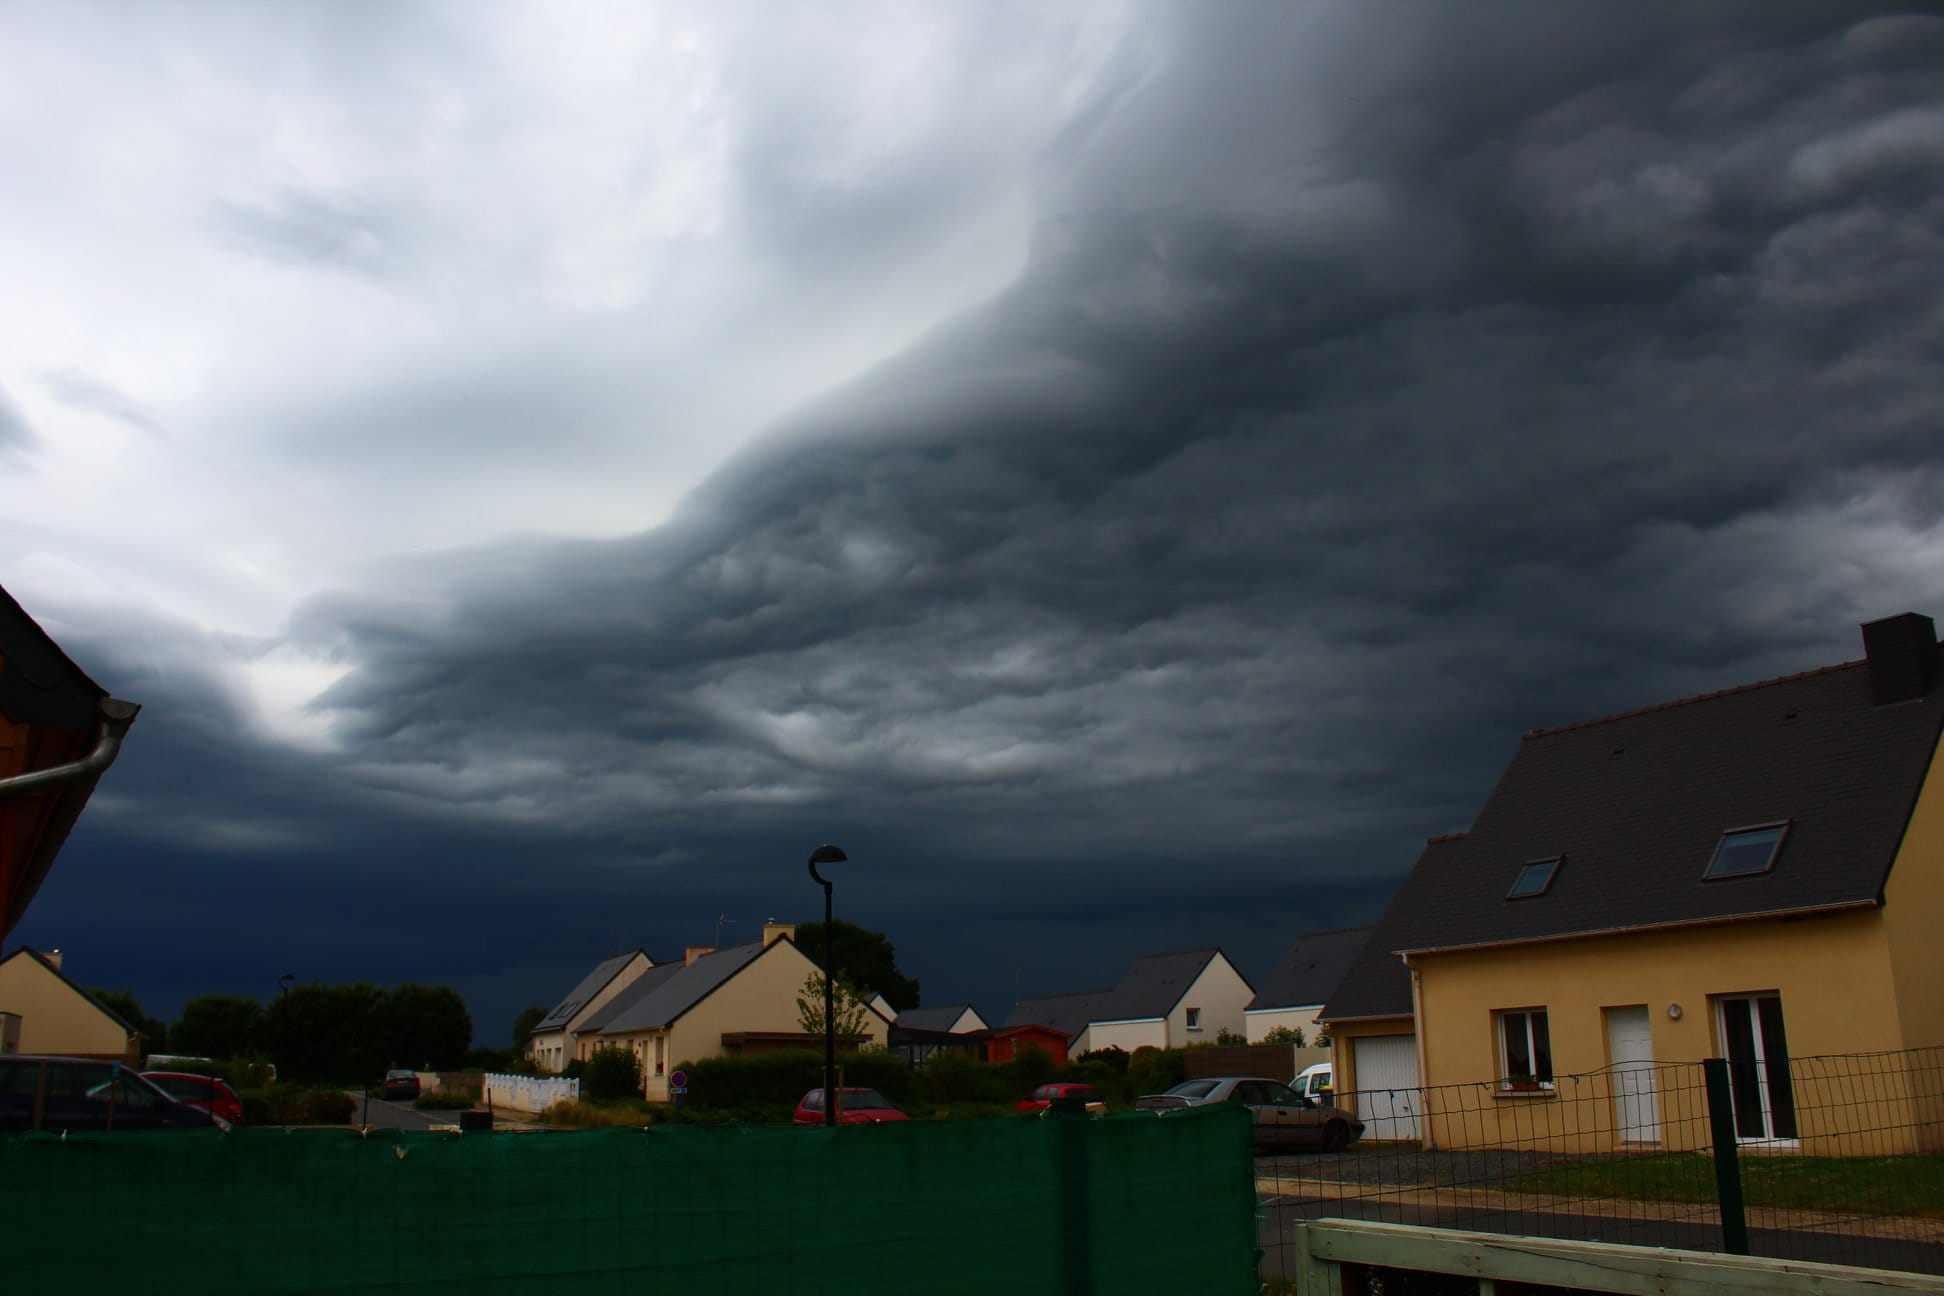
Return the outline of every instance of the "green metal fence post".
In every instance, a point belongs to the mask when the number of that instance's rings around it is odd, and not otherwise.
[[[1740,1255],[1749,1255],[1749,1244],[1742,1191],[1739,1175],[1737,1137],[1727,1059],[1710,1058],[1703,1061],[1713,1149],[1713,1158],[1721,1218],[1724,1253]]]

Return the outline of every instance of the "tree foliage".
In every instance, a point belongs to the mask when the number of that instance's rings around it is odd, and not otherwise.
[[[640,1061],[631,1049],[615,1045],[602,1045],[588,1058],[580,1078],[582,1096],[590,1100],[601,1101],[642,1096],[644,1085]]]
[[[548,1009],[540,1005],[532,1005],[521,1011],[514,1021],[512,1032],[512,1050],[515,1057],[526,1056],[532,1032],[548,1014]]]
[[[1262,1042],[1276,1044],[1291,1044],[1297,1047],[1304,1047],[1306,1042],[1303,1031],[1299,1027],[1277,1026],[1266,1032]]]
[[[871,1010],[858,992],[840,977],[836,979],[832,996],[836,1037],[849,1039],[866,1034],[873,1015]],[[825,978],[821,972],[814,972],[807,977],[796,998],[800,1030],[820,1036],[825,1033]]]
[[[188,1001],[170,1032],[171,1049],[178,1053],[215,1058],[239,1058],[257,1055],[266,1050],[264,1009],[256,1000],[236,995],[210,994]]]
[[[879,992],[899,1012],[920,1004],[920,983],[898,971],[894,943],[885,935],[836,918],[831,925],[831,957],[839,985],[847,985],[864,996]],[[820,922],[799,923],[794,940],[800,950],[821,967],[824,957],[824,925]]]
[[[87,992],[95,999],[125,1021],[130,1027],[141,1035],[147,1052],[165,1051],[167,1046],[167,1024],[147,1015],[131,991],[127,989],[111,990],[96,988]]]
[[[261,1049],[268,1052],[286,1077],[313,1082],[370,1084],[393,1066],[455,1071],[462,1064],[471,1043],[472,1023],[463,999],[449,987],[406,984],[392,990],[362,982],[346,985],[310,984],[291,988],[262,1011]]]

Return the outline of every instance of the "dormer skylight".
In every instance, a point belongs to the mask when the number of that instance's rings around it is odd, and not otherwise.
[[[1784,822],[1725,831],[1722,836],[1704,874],[1704,880],[1743,876],[1767,872],[1772,868],[1789,824]]]
[[[1507,899],[1531,898],[1544,894],[1549,887],[1564,857],[1552,857],[1526,863],[1522,867],[1507,895]]]

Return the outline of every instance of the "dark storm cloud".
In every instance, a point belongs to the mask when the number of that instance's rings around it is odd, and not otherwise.
[[[502,895],[475,906],[493,932],[514,930],[507,912],[621,916],[660,933],[737,902],[799,916],[798,848],[834,836],[861,862],[857,917],[901,933],[930,992],[1000,997],[1029,965],[1031,991],[1111,981],[1140,948],[1224,942],[1261,974],[1293,931],[1370,919],[1426,834],[1464,827],[1523,730],[1858,655],[1855,622],[1910,607],[1944,614],[1934,569],[1944,478],[1933,459],[1944,406],[1944,201],[1939,62],[1909,55],[1944,29],[1933,19],[1769,5],[1705,10],[1344,8],[1298,24],[1281,8],[1174,8],[1112,108],[1060,141],[1046,163],[1044,228],[1014,288],[801,416],[718,475],[668,528],[621,543],[525,543],[422,562],[416,601],[346,593],[307,604],[290,640],[352,668],[318,703],[345,745],[309,771],[368,814],[382,807],[440,862],[418,869]]]

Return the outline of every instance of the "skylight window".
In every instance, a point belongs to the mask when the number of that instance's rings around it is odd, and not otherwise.
[[[1704,874],[1704,878],[1712,879],[1742,876],[1766,872],[1771,869],[1789,825],[1785,822],[1724,832]]]
[[[1525,863],[1507,894],[1507,899],[1529,898],[1541,895],[1547,891],[1555,875],[1563,857],[1554,857]]]

